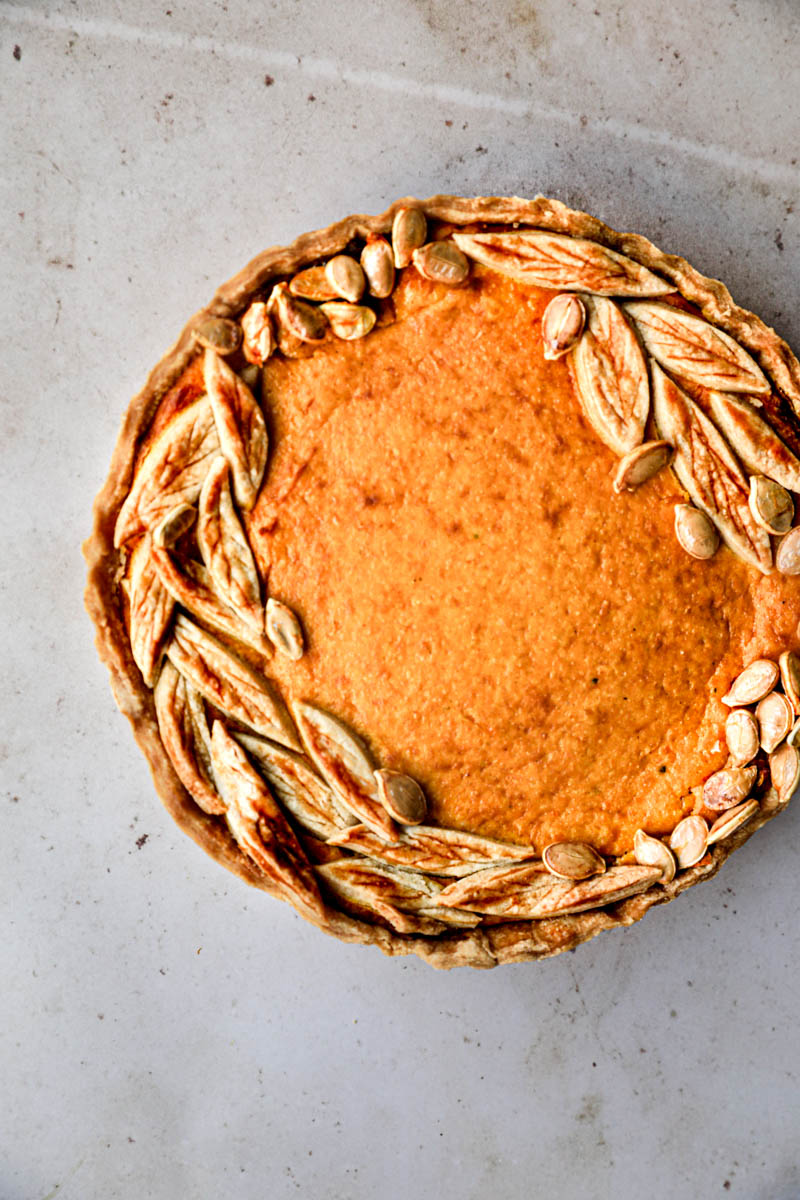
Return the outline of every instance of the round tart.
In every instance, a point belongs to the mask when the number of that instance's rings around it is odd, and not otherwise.
[[[788,802],[800,776],[796,723],[800,708],[800,528],[794,521],[800,486],[800,365],[776,334],[683,260],[554,201],[442,197],[400,201],[379,217],[356,216],[259,256],[194,317],[129,407],[85,551],[90,566],[87,601],[119,706],[131,721],[168,811],[205,850],[244,880],[282,898],[328,933],[447,965],[487,966],[555,954],[615,925],[626,925],[705,877]]]

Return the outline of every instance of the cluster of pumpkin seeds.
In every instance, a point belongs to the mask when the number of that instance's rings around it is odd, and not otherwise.
[[[593,294],[594,254],[587,254],[586,271],[577,268],[568,282],[573,290],[560,292],[549,302],[542,319],[543,356],[550,361],[568,356],[584,414],[602,440],[621,457],[612,483],[616,494],[635,490],[671,462],[688,500],[675,506],[674,528],[677,541],[685,552],[699,561],[712,558],[723,541],[743,559],[768,574],[774,566],[782,575],[800,574],[800,527],[795,527],[795,493],[800,493],[800,461],[764,416],[762,396],[770,394],[771,384],[750,355],[734,340],[707,321],[649,296],[659,294],[650,280],[644,280],[642,298],[619,303]],[[704,389],[706,401],[701,408],[686,390],[686,384]],[[643,442],[649,412],[659,437]]]
[[[712,774],[703,784],[701,799],[702,812],[692,814],[680,821],[671,834],[668,844],[639,830],[635,835],[634,850],[636,861],[643,865],[665,865],[665,880],[673,878],[676,870],[696,865],[714,843],[731,835],[760,811],[761,805],[751,793],[758,784],[760,775],[759,756],[766,758],[770,778],[778,803],[786,804],[800,782],[800,756],[796,744],[800,738],[800,661],[794,652],[786,651],[777,662],[764,658],[755,660],[735,679],[722,701],[730,710],[725,723],[725,738],[729,756],[726,766]]]
[[[394,289],[397,271],[412,265],[425,279],[448,286],[459,286],[469,275],[469,262],[465,254],[450,240],[427,241],[428,226],[422,209],[402,206],[395,214],[390,235],[368,234],[359,256],[339,252],[325,262],[309,266],[288,279],[275,284],[266,298],[254,300],[238,322],[219,317],[208,317],[194,332],[199,343],[225,356],[241,350],[248,363],[261,367],[277,348],[289,351],[298,343],[319,343],[330,333],[347,342],[365,337],[375,326],[378,313],[372,301],[386,300]]]

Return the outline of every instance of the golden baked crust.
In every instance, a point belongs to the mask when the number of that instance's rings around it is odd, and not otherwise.
[[[775,417],[791,427],[800,408],[800,367],[785,344],[757,318],[734,305],[724,285],[701,276],[682,259],[662,254],[643,237],[617,234],[586,214],[577,213],[552,200],[486,199],[465,200],[442,195],[427,201],[402,200],[378,218],[357,216],[300,239],[290,247],[267,250],[218,292],[211,304],[195,316],[129,407],[105,487],[96,501],[94,531],[84,547],[90,570],[86,604],[96,625],[98,651],[110,669],[115,696],[150,763],[158,792],[175,819],[204,849],[248,882],[274,892],[275,884],[241,850],[220,817],[204,812],[189,796],[174,771],[158,729],[152,691],[145,684],[131,652],[121,587],[126,565],[114,545],[114,531],[145,442],[151,445],[157,425],[152,422],[163,398],[188,369],[197,352],[196,331],[208,317],[234,318],[277,277],[291,276],[309,264],[336,254],[357,238],[390,231],[395,214],[402,208],[419,207],[431,221],[458,228],[512,228],[518,224],[586,238],[628,257],[667,280],[703,316],[746,348],[772,381],[786,408]],[[652,904],[666,902],[686,887],[715,872],[725,858],[781,806],[767,800],[748,824],[714,845],[698,864],[684,870],[675,878],[612,906],[545,919],[491,924],[430,937],[395,931],[324,904],[302,913],[343,940],[373,942],[389,953],[415,952],[437,966],[491,966],[501,962],[543,957],[570,948],[605,928],[637,921]]]

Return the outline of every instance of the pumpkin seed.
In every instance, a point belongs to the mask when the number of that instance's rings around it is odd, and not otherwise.
[[[332,300],[336,299],[339,293],[332,285],[328,278],[325,266],[318,265],[307,268],[300,272],[291,279],[288,286],[292,295],[302,299],[317,302]]]
[[[564,879],[582,880],[606,871],[605,860],[590,845],[580,842],[561,842],[548,845],[543,851],[542,860],[550,873]]]
[[[769,757],[769,765],[771,778],[781,803],[788,802],[800,782],[800,754],[795,746],[787,742],[775,750]]]
[[[794,720],[794,712],[791,704],[785,695],[778,692],[771,692],[758,703],[755,714],[759,725],[761,742],[761,746],[769,755],[785,739],[791,730]]]
[[[413,251],[424,244],[427,233],[427,222],[424,214],[419,208],[411,207],[403,207],[398,209],[393,220],[392,233],[392,243],[395,267],[399,269],[408,266],[411,262]]]
[[[613,488],[618,495],[624,491],[632,491],[655,475],[670,462],[673,452],[671,445],[666,440],[655,440],[638,445],[620,460],[614,479]]]
[[[555,360],[565,355],[576,343],[582,334],[586,320],[586,307],[578,296],[566,293],[554,297],[546,307],[542,319],[543,356],[547,360]]]
[[[429,243],[412,252],[412,262],[423,277],[433,282],[454,286],[461,284],[469,273],[469,261],[460,249],[451,242],[439,241]]]
[[[792,706],[795,713],[800,715],[800,660],[794,652],[786,651],[779,657],[779,665],[782,683],[784,691]]]
[[[325,315],[335,336],[344,340],[356,340],[368,334],[374,326],[376,321],[376,314],[371,308],[341,301],[335,301],[322,304],[319,308]]]
[[[784,575],[800,575],[800,525],[788,532],[779,543],[775,555],[775,564],[778,571]]]
[[[361,266],[368,282],[370,294],[377,298],[386,298],[392,293],[395,280],[395,266],[391,246],[383,236],[370,234],[361,254]]]
[[[751,798],[724,813],[714,821],[709,831],[707,841],[709,846],[729,836],[749,820],[760,809],[757,799]]]
[[[278,283],[273,289],[268,302],[268,310],[274,313],[279,324],[290,334],[304,342],[320,341],[324,338],[328,322],[323,312],[303,300],[292,295],[285,283]]]
[[[705,853],[707,848],[708,826],[701,816],[693,815],[681,820],[676,826],[670,838],[670,848],[674,854],[679,869],[685,869],[698,863]]]
[[[733,766],[738,767],[744,766],[752,760],[758,752],[760,741],[760,736],[758,724],[753,714],[748,709],[735,709],[728,714],[725,727],[726,742],[730,753]]]
[[[338,298],[355,303],[360,300],[366,287],[366,278],[361,266],[357,261],[348,255],[340,254],[330,259],[325,266],[325,277]]]
[[[703,805],[712,812],[720,812],[732,807],[746,798],[756,780],[757,770],[755,766],[739,768],[727,768],[716,772],[707,779],[703,787]]]
[[[662,841],[647,834],[639,828],[634,835],[634,855],[637,863],[644,866],[658,867],[662,872],[662,883],[671,882],[675,875],[677,867],[675,857],[672,852]]]
[[[741,707],[757,702],[771,692],[779,677],[779,667],[774,661],[767,659],[757,659],[746,667],[734,681],[726,695],[721,698],[721,702],[731,707]]]
[[[677,504],[675,508],[675,519],[674,526],[677,539],[682,548],[695,559],[704,560],[711,558],[719,547],[720,537],[714,525],[705,513],[689,504]]]
[[[267,600],[265,628],[267,635],[281,654],[295,662],[302,657],[304,652],[304,639],[301,625],[294,611],[286,605],[271,597]]]
[[[378,787],[378,798],[390,816],[402,825],[419,825],[423,823],[427,814],[427,802],[421,787],[415,780],[405,774],[387,769],[375,770],[375,777]]]
[[[794,516],[794,503],[789,492],[775,481],[762,475],[755,475],[750,478],[749,506],[754,520],[771,534],[779,535],[787,533],[791,528]]]
[[[194,337],[203,346],[223,356],[231,354],[239,347],[242,337],[242,331],[239,323],[220,317],[210,317],[201,321],[194,329]]]
[[[261,365],[270,357],[275,347],[275,341],[267,306],[263,301],[254,301],[241,318],[241,327],[243,335],[243,353],[247,362],[257,367]]]

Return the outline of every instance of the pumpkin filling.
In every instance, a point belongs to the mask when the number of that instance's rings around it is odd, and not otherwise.
[[[725,548],[709,562],[696,562],[680,549],[673,534],[673,505],[686,499],[668,469],[631,494],[614,495],[612,481],[617,462],[582,416],[565,360],[544,360],[540,318],[552,294],[476,268],[467,286],[449,290],[405,271],[393,297],[393,313],[366,340],[325,342],[303,358],[272,357],[263,371],[263,405],[270,425],[271,463],[247,531],[272,595],[290,605],[302,620],[309,650],[298,663],[274,656],[268,669],[286,696],[308,699],[338,715],[366,738],[382,765],[407,772],[424,786],[434,822],[542,848],[554,840],[585,840],[607,855],[629,851],[636,828],[664,835],[695,806],[691,789],[725,763],[723,693],[743,663],[796,645],[800,582],[748,569]]]

